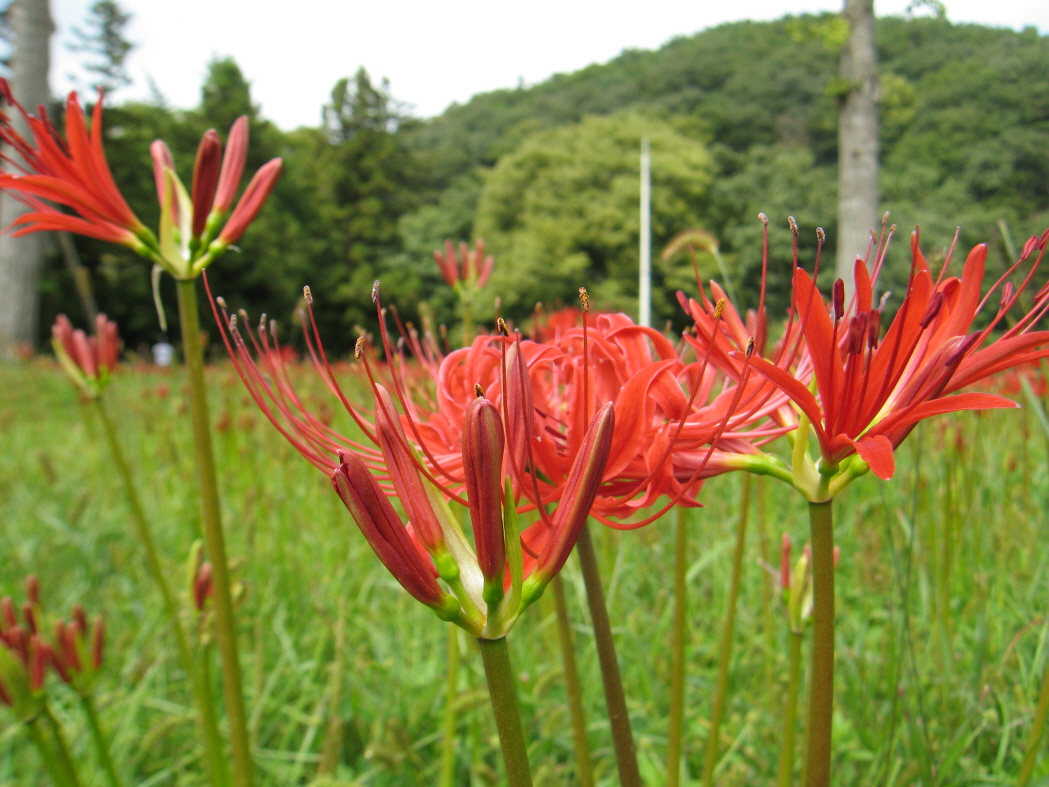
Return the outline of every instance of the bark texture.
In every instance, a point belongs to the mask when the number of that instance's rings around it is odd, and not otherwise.
[[[878,225],[878,158],[879,136],[878,101],[879,93],[873,0],[845,0],[844,16],[850,27],[849,39],[841,54],[840,73],[843,87],[840,102],[839,131],[839,217],[836,266],[838,275],[851,288],[853,267],[856,257],[865,255],[870,237],[870,230]]]
[[[5,233],[0,238],[0,359],[11,359],[21,347],[32,344],[36,338],[39,315],[39,297],[38,286],[45,247],[46,237],[38,233],[16,239]],[[14,40],[11,68],[11,86],[16,99],[30,111],[49,102],[48,74],[50,63],[50,38],[54,29],[48,0],[15,0],[11,9],[11,24]],[[0,229],[6,229],[14,219],[29,209],[4,192],[0,197]],[[10,112],[12,123],[21,134],[27,135],[28,131],[17,112]]]

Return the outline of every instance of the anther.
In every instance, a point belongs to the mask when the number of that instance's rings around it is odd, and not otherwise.
[[[249,320],[249,316],[247,312],[244,308],[237,309],[237,313],[240,317],[243,320],[247,323]]]
[[[725,298],[721,298],[716,301],[714,310],[713,315],[713,319],[717,320],[721,319],[724,310],[727,302]]]
[[[356,341],[354,349],[354,359],[360,359],[364,347],[365,341],[365,336],[360,336]]]
[[[313,297],[309,286],[304,286],[303,291],[303,295],[306,303],[312,305],[313,301]]]
[[[1001,294],[1001,304],[1004,308],[1012,299],[1015,291],[1015,288],[1012,282],[1006,282],[1003,286]]]
[[[500,317],[501,318],[497,318],[496,323],[497,331],[503,336],[509,336],[510,332],[504,319]]]
[[[484,391],[481,385],[475,382],[474,387],[474,393],[477,398],[484,398]]]
[[[372,288],[371,295],[371,299],[373,303],[377,303],[379,297],[380,285],[380,280],[375,280]]]
[[[590,308],[590,298],[586,288],[581,286],[578,291],[582,309],[584,313],[589,312]]]
[[[230,316],[229,321],[229,330],[234,333],[237,329],[237,315],[235,314]]]
[[[758,218],[762,223],[763,225],[767,226],[769,222],[767,215],[762,212],[758,212]]]
[[[216,301],[220,308],[227,309],[227,304],[222,296],[217,296]]]
[[[275,338],[277,334],[277,320],[269,320],[269,329],[271,336]]]
[[[826,233],[822,227],[816,227],[816,235],[818,240],[821,245],[826,241]]]
[[[920,324],[922,330],[926,330],[936,317],[944,304],[945,298],[942,291],[937,291],[929,303],[925,313],[922,318]]]
[[[873,309],[868,312],[868,347],[872,349],[877,348],[880,335],[882,312],[877,309]]]
[[[835,321],[841,320],[844,315],[845,303],[845,285],[843,279],[839,278],[835,280],[833,287],[833,304]]]
[[[883,214],[882,221],[883,223],[887,223],[889,219],[890,215],[890,211],[885,211]]]
[[[753,354],[755,346],[755,340],[752,336],[748,338],[746,350],[745,354],[747,358],[750,358]]]
[[[867,332],[867,313],[861,313],[850,320],[847,352],[852,355],[859,355],[863,350]]]
[[[267,321],[267,317],[266,313],[262,313],[258,325],[258,331],[263,333],[266,329]]]
[[[799,233],[797,222],[793,216],[788,216],[788,224],[791,231],[794,236],[797,237]]]

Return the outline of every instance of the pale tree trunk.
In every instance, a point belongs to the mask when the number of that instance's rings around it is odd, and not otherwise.
[[[7,233],[0,238],[0,358],[11,359],[21,347],[32,344],[36,338],[39,307],[38,283],[44,255],[45,237],[39,233],[15,239]],[[50,37],[54,29],[47,0],[15,0],[10,11],[14,46],[11,62],[11,85],[15,98],[31,112],[39,105],[46,105],[49,100],[48,74],[50,62]],[[5,193],[0,196],[0,228],[6,228],[19,215],[29,209]],[[22,135],[28,135],[28,131],[17,112],[9,112],[13,125]]]
[[[839,218],[836,267],[838,276],[851,288],[855,258],[865,256],[870,238],[870,230],[878,225],[878,79],[873,0],[845,0],[844,16],[850,27],[850,36],[841,56],[840,75],[846,88],[841,97],[839,123]]]

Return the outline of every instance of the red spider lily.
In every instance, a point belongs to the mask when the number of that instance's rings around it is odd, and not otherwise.
[[[462,287],[469,289],[480,289],[484,287],[492,271],[494,260],[492,255],[485,255],[484,239],[477,238],[474,249],[470,250],[465,242],[459,244],[458,256],[451,240],[446,240],[444,251],[434,250],[435,259],[447,284],[458,291]]]
[[[99,615],[89,624],[83,608],[78,604],[73,609],[70,622],[58,621],[55,626],[55,643],[52,653],[52,663],[59,676],[84,696],[90,693],[102,665],[104,640],[104,623]]]
[[[308,344],[320,371],[374,448],[345,438],[308,412],[292,388],[281,350],[264,326],[246,343],[234,318],[220,319],[216,308],[215,315],[237,369],[253,398],[282,434],[314,465],[331,473],[332,484],[378,557],[410,594],[443,617],[484,638],[503,637],[523,609],[536,599],[566,560],[593,505],[613,443],[615,413],[610,403],[598,409],[575,447],[557,510],[545,513],[551,532],[524,567],[514,491],[526,482],[522,443],[530,440],[527,424],[536,418],[520,400],[501,408],[475,383],[468,392],[455,439],[457,479],[451,479],[432,455],[421,462],[415,451],[429,452],[428,443],[421,438],[401,374],[391,376],[394,390],[406,413],[399,413],[393,396],[375,380],[363,339],[357,344],[374,392],[374,417],[368,421],[350,404],[337,385],[320,342]],[[449,500],[468,507],[474,536],[472,548],[448,507]],[[407,526],[386,499],[388,494],[398,496],[408,517]],[[332,471],[332,456],[338,457],[338,466]]]
[[[88,337],[81,329],[73,329],[71,322],[64,314],[59,314],[52,328],[52,345],[59,362],[72,380],[88,398],[95,398],[101,394],[117,364],[120,347],[120,340],[116,324],[103,314],[97,314],[95,336]]]
[[[1049,307],[1049,292],[1038,292],[1032,309],[992,342],[985,343],[1030,282],[1042,258],[1048,234],[1027,241],[1022,257],[981,297],[987,248],[981,244],[969,253],[960,278],[947,276],[950,254],[935,281],[920,250],[917,231],[912,236],[912,267],[906,295],[883,337],[881,331],[882,311],[873,305],[873,290],[883,256],[879,256],[872,275],[862,259],[855,264],[855,293],[846,310],[843,282],[835,282],[830,312],[812,278],[800,267],[795,271],[792,309],[802,326],[805,342],[800,369],[810,365],[816,381],[816,395],[786,367],[755,357],[752,367],[788,395],[812,426],[820,446],[822,478],[833,476],[843,461],[856,454],[882,479],[894,474],[893,452],[921,419],[943,413],[1017,406],[1003,397],[981,393],[952,394],[998,372],[1048,355],[1038,347],[1049,342],[1049,332],[1030,330]],[[1001,293],[997,312],[983,329],[972,330],[975,318],[997,289]],[[1017,288],[1006,280],[1038,249],[1038,256]],[[814,477],[803,483],[809,496],[833,497],[834,487],[820,489]]]
[[[63,230],[127,246],[180,278],[193,278],[240,237],[258,213],[279,177],[282,160],[274,159],[259,170],[230,214],[230,207],[243,170],[247,147],[247,119],[241,117],[233,126],[224,158],[214,129],[206,133],[199,147],[191,197],[175,175],[171,156],[163,142],[155,142],[151,148],[162,214],[159,239],[134,214],[115,185],[103,148],[101,94],[94,107],[90,127],[75,92],[66,101],[64,141],[42,108],[37,117],[28,113],[14,99],[7,81],[0,79],[0,94],[19,112],[31,131],[32,143],[15,130],[8,115],[0,113],[0,141],[11,146],[16,156],[2,156],[19,174],[0,173],[0,189],[7,190],[32,209],[14,220],[15,236],[46,230]]]
[[[35,575],[27,578],[28,602],[22,606],[22,622],[10,597],[0,598],[0,702],[11,707],[16,716],[23,720],[30,720],[41,710],[43,699],[43,687],[48,665],[53,661],[53,649],[42,639],[38,629],[39,613],[39,591]]]

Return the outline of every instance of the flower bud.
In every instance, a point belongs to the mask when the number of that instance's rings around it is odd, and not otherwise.
[[[465,487],[468,497],[478,563],[485,581],[483,596],[488,605],[494,605],[502,596],[506,560],[502,516],[502,490],[501,473],[504,444],[503,428],[496,408],[487,398],[479,397],[472,401],[466,412],[462,434]]]

